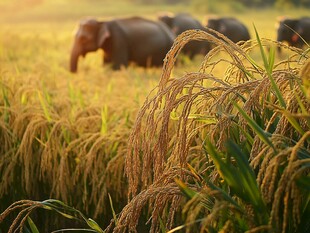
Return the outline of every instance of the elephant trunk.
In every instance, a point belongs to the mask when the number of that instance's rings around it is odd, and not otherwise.
[[[77,71],[78,60],[80,55],[81,55],[81,50],[80,46],[79,46],[75,44],[74,45],[71,52],[70,61],[70,70],[72,73],[76,73]]]

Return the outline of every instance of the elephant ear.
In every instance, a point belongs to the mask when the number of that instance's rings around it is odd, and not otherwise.
[[[100,27],[98,34],[97,41],[98,47],[102,47],[104,43],[111,35],[110,31],[106,23],[103,23]]]

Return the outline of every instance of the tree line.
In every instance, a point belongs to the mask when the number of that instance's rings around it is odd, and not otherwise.
[[[274,7],[272,6],[279,7],[283,6],[290,7],[310,7],[310,0],[231,0],[226,2],[236,2],[240,4],[242,4],[247,7]],[[141,3],[151,4],[158,3],[174,4],[179,3],[187,3],[190,1],[186,0],[134,0]],[[201,4],[210,2],[213,0],[201,0]]]

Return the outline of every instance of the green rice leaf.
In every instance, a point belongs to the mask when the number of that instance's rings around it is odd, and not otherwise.
[[[22,105],[26,105],[27,101],[27,97],[26,93],[23,93],[21,97],[21,103]]]
[[[4,109],[4,120],[7,124],[9,121],[10,114],[8,110],[10,108],[10,104],[8,96],[7,89],[4,88],[4,86],[2,86],[2,91],[4,103],[5,108]]]
[[[232,191],[232,195],[234,194],[250,205],[252,205],[255,210],[255,218],[258,224],[267,224],[269,218],[268,213],[258,186],[254,172],[250,166],[246,156],[244,154],[236,144],[230,141],[226,142],[227,158],[231,155],[234,159],[234,161],[228,158],[225,162],[220,154],[216,150],[212,143],[210,141],[206,141],[206,145],[207,151],[211,157],[219,173],[224,180],[230,187]],[[228,198],[227,200],[239,207],[238,205],[233,202]]]
[[[38,93],[39,100],[41,105],[43,109],[44,114],[46,118],[49,121],[47,122],[52,122],[52,120],[51,116],[49,112],[48,105],[47,107],[46,101],[43,97],[40,91],[36,92]]]
[[[250,199],[251,203],[259,212],[265,211],[265,207],[261,194],[260,190],[259,190],[255,175],[253,170],[250,166],[246,156],[244,154],[236,144],[229,140],[226,144],[226,148],[227,148],[229,154],[230,154],[235,158],[237,165],[238,169],[239,168],[238,172],[240,173],[241,179],[240,181],[243,187],[246,196],[247,195]]]
[[[100,131],[101,135],[105,135],[108,131],[108,108],[106,104],[102,109],[101,112],[101,129]]]
[[[206,114],[189,114],[188,119],[193,119],[197,121],[201,122],[208,125],[215,124],[219,121],[214,117],[205,115]],[[170,114],[170,118],[175,121],[178,121],[180,118],[180,116],[174,111],[173,110]]]
[[[167,233],[173,233],[183,229],[187,227],[188,226],[192,225],[196,223],[202,222],[204,220],[202,219],[197,219],[197,220],[190,222],[187,223],[176,227],[166,232]]]
[[[30,227],[32,233],[39,233],[39,231],[34,223],[30,217],[28,215],[27,220],[27,221]]]
[[[188,119],[194,119],[194,120],[202,122],[206,124],[215,124],[217,123],[217,119],[214,117],[207,116],[202,114],[189,114]]]
[[[111,197],[109,193],[108,194],[109,200],[112,212],[114,221],[115,221],[115,222],[116,227],[118,222],[117,221],[117,217],[113,206],[113,202]]]
[[[89,218],[87,218],[79,211],[74,208],[69,206],[58,200],[53,199],[49,199],[41,202],[44,206],[45,210],[46,209],[55,211],[61,215],[69,219],[79,219],[75,216],[78,215],[86,222],[88,226],[97,232],[102,233],[104,232],[97,223],[93,220]],[[64,211],[69,212],[69,214],[64,212]]]
[[[166,227],[165,226],[161,217],[159,216],[161,215],[158,215],[160,226],[161,232],[166,233],[167,231]]]
[[[196,194],[197,196],[197,193],[189,188],[187,186],[185,183],[178,179],[175,179],[176,184],[178,185],[180,189],[184,194],[190,198],[193,198]]]
[[[195,169],[188,163],[187,164],[188,168],[189,168],[191,173],[197,180],[201,181],[203,179]]]
[[[272,75],[273,66],[274,64],[275,50],[273,49],[271,50],[271,54],[269,57],[269,61],[267,58],[259,36],[256,28],[254,24],[254,28],[256,36],[257,41],[260,48],[261,54],[264,64],[265,69],[267,72],[268,77],[271,83],[273,89],[279,101],[281,106],[285,108],[286,106],[284,99],[274,79]]]
[[[307,190],[309,193],[310,191],[310,177],[308,176],[305,176],[301,177],[296,180],[296,184],[302,189]],[[309,194],[310,196],[310,193]]]
[[[223,179],[231,188],[237,195],[246,201],[249,202],[249,198],[245,194],[242,185],[240,181],[242,178],[240,174],[236,168],[229,162],[224,162],[221,155],[217,152],[215,148],[210,141],[206,141],[206,149],[209,154],[211,157],[220,175]]]
[[[300,125],[297,121],[295,117],[288,111],[283,110],[282,112],[283,114],[295,129],[302,135],[305,133],[301,126]]]
[[[93,219],[89,218],[88,218],[86,222],[87,222],[88,226],[95,230],[95,231],[99,233],[103,233],[104,232],[100,227]]]
[[[249,116],[248,115],[237,103],[233,103],[234,105],[240,113],[246,120],[248,124],[254,131],[259,137],[263,142],[269,146],[275,151],[275,149],[272,143],[269,139],[270,133],[269,133],[265,131]]]
[[[98,232],[96,231],[91,229],[79,228],[70,228],[68,229],[61,229],[50,232],[53,233],[57,233],[72,232],[79,232],[77,233],[84,232]]]
[[[275,59],[275,47],[271,46],[273,47],[270,47],[269,53],[268,64],[268,72],[271,74],[273,70]]]
[[[229,194],[219,187],[218,187],[211,182],[210,181],[206,181],[207,185],[212,189],[217,191],[220,192],[223,199],[228,202],[235,206],[237,210],[238,209],[242,214],[244,211],[240,206]],[[208,209],[211,210],[211,209],[212,208]]]

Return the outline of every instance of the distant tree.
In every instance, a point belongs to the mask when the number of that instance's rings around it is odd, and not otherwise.
[[[295,1],[299,2],[299,6],[305,7],[309,8],[310,6],[310,0],[297,0]]]
[[[294,6],[294,4],[293,0],[276,0],[276,6],[281,8],[290,7]]]
[[[249,7],[263,7],[270,6],[274,5],[275,1],[276,0],[238,0],[240,1],[236,0],[235,1],[243,4],[244,6]]]
[[[164,2],[168,3],[169,4],[183,3],[187,1],[185,0],[165,0]]]
[[[159,4],[163,3],[170,4],[174,4],[188,2],[185,0],[135,0],[136,2],[148,4]]]
[[[276,0],[275,6],[276,5],[278,7],[289,7],[293,6],[300,7],[310,7],[310,0]]]

